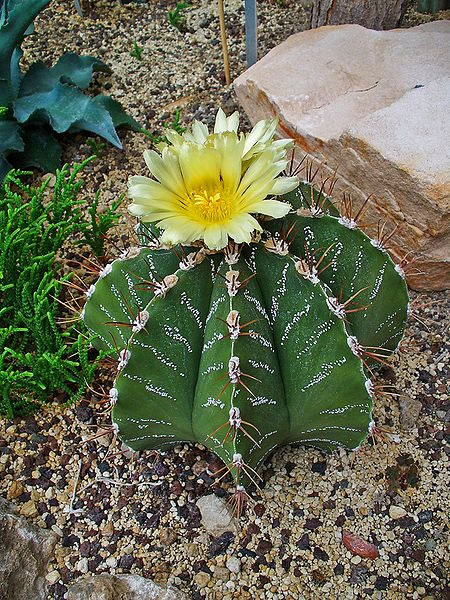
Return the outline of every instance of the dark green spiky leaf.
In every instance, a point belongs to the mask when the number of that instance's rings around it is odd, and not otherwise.
[[[86,89],[92,80],[93,72],[100,71],[110,73],[110,68],[104,63],[98,59],[90,56],[79,56],[73,53],[69,53],[60,57],[58,61],[53,67],[49,68],[40,61],[33,64],[24,76],[20,88],[20,96],[24,96],[41,92],[51,91],[57,83],[66,83],[74,85],[82,89]]]
[[[93,98],[94,102],[100,105],[106,109],[110,115],[113,121],[115,127],[124,125],[136,131],[142,130],[140,124],[124,111],[122,105],[111,97],[100,94]]]
[[[14,51],[11,58],[10,77],[10,82],[14,95],[14,99],[18,96],[21,80],[20,61],[23,55],[23,52],[21,48],[17,47]]]
[[[24,36],[35,18],[44,7],[50,3],[50,0],[4,0],[2,8],[2,14],[0,24],[0,80],[9,81],[11,76],[11,60],[17,46],[20,46]]]
[[[21,128],[17,122],[9,120],[0,120],[0,152],[8,153],[12,151],[22,151],[24,148],[24,142],[21,135]]]
[[[8,173],[13,167],[5,157],[1,151],[0,153],[0,182],[2,182],[5,177]]]
[[[49,122],[56,132],[61,133],[69,130],[74,131],[86,130],[98,134],[117,147],[123,148],[115,130],[113,122],[108,112],[91,98],[85,95],[79,90],[65,84],[58,83],[51,91],[32,94],[18,99],[14,104],[14,113],[17,120],[22,124],[31,120],[43,123]]]
[[[21,168],[30,167],[36,167],[45,172],[55,172],[60,165],[61,153],[61,146],[54,136],[46,130],[42,128],[27,127],[22,133],[24,142],[24,149],[22,154],[14,156],[14,165]]]

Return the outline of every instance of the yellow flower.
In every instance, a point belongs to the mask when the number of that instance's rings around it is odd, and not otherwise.
[[[146,151],[143,157],[154,179],[141,176],[132,176],[129,181],[129,195],[133,202],[129,207],[131,214],[140,217],[143,222],[155,222],[163,231],[161,242],[167,244],[190,243],[201,239],[209,249],[219,250],[227,246],[230,237],[237,243],[250,242],[252,231],[262,231],[261,225],[251,213],[278,218],[285,216],[290,210],[290,205],[267,197],[285,194],[298,186],[297,177],[277,177],[285,168],[288,163],[285,159],[287,148],[292,146],[292,140],[273,141],[277,121],[259,121],[248,135],[237,133],[240,115],[236,112],[228,118],[220,108],[216,117],[214,132],[210,134],[205,124],[195,120],[191,130],[182,135],[172,132],[167,135],[170,144],[161,144],[160,152]]]

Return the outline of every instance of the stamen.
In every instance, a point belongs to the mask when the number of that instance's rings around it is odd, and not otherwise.
[[[212,193],[206,190],[201,190],[192,194],[190,200],[190,205],[194,212],[204,220],[213,223],[223,222],[230,216],[231,210],[231,204],[229,196],[225,193],[223,189],[217,190],[217,189]]]

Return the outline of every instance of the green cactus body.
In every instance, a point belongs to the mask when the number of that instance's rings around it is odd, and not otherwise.
[[[287,198],[295,208],[283,221],[268,221],[261,242],[229,246],[223,251],[209,254],[202,248],[142,248],[118,259],[104,269],[98,282],[88,290],[88,300],[82,314],[85,325],[98,336],[93,344],[100,349],[116,349],[119,354],[118,374],[110,394],[113,424],[123,442],[134,450],[165,449],[182,441],[200,442],[215,452],[226,465],[219,474],[231,473],[238,488],[251,482],[258,483],[260,465],[274,449],[285,444],[300,443],[331,451],[339,446],[354,450],[363,442],[372,426],[373,385],[369,377],[376,353],[386,357],[396,349],[405,329],[408,301],[407,290],[400,267],[396,267],[384,249],[335,212],[322,198],[320,214],[311,209],[310,188],[305,184]]]

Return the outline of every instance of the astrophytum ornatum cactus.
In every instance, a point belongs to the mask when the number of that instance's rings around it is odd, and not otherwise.
[[[230,471],[240,494],[247,483],[258,483],[263,460],[281,445],[302,443],[330,451],[340,446],[355,450],[371,431],[374,388],[370,378],[375,365],[397,349],[407,320],[408,298],[402,267],[395,265],[383,246],[383,236],[374,241],[358,229],[344,201],[344,213],[339,215],[327,196],[303,181],[297,189],[280,198],[292,206],[285,218],[260,220],[263,230],[248,243],[229,242],[225,249],[210,251],[200,242],[168,248],[154,235],[155,227],[140,225],[141,248],[133,248],[104,268],[97,283],[88,290],[88,300],[83,311],[83,321],[97,336],[93,344],[100,349],[116,349],[118,354],[117,377],[109,394],[113,425],[121,440],[133,450],[166,449],[180,442],[199,442],[215,452],[225,463],[218,479]]]

